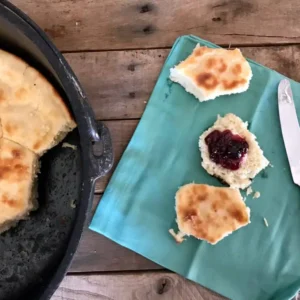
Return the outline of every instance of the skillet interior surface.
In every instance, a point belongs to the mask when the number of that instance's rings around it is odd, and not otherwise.
[[[77,146],[76,152],[70,148],[62,148],[60,144],[46,153],[41,160],[41,169],[38,179],[38,197],[39,207],[37,211],[30,214],[29,219],[21,222],[15,227],[0,236],[0,300],[27,299],[33,300],[41,298],[48,286],[59,266],[65,253],[80,210],[87,210],[87,205],[81,202],[82,192],[83,172],[81,143],[77,129],[68,135],[64,141]],[[31,65],[40,71],[55,87],[63,97],[70,108],[62,83],[44,54],[40,49],[38,44],[34,43],[25,35],[7,20],[6,12],[0,4],[0,48],[7,50],[21,57]],[[51,288],[50,294],[54,291],[62,275],[59,277]],[[65,267],[61,268],[62,273],[71,259],[67,258]],[[82,232],[78,232],[77,240]],[[73,256],[73,251],[69,256]]]
[[[78,138],[77,132],[69,134],[65,141],[77,146],[78,150],[74,150],[70,148],[62,148],[61,144],[57,146],[44,155],[41,160],[41,171],[38,177],[38,196],[39,206],[38,210],[30,214],[29,219],[21,222],[15,227],[0,236],[0,300],[20,299],[20,295],[23,295],[22,299],[38,299],[40,293],[44,289],[44,285],[48,283],[48,278],[52,276],[64,253],[72,230],[76,215],[76,206],[78,206],[78,197],[81,178],[80,169],[80,160]]]

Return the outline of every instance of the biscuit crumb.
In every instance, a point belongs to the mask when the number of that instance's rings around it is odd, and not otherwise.
[[[253,193],[252,187],[251,186],[249,187],[248,188],[246,192],[246,194],[247,196]]]
[[[253,196],[253,199],[256,199],[260,197],[260,192],[256,191]]]
[[[268,227],[269,227],[268,223],[266,218],[262,218],[264,219],[265,226]]]
[[[65,142],[65,143],[62,144],[62,148],[70,148],[74,150],[77,150],[77,146],[75,145],[70,144]]]
[[[169,229],[169,233],[172,235],[176,242],[180,244],[181,243],[186,239],[182,238],[186,235],[181,232],[180,231],[176,234],[173,229]]]
[[[75,209],[77,205],[76,204],[76,199],[72,199],[74,200],[71,200],[70,207],[73,209]]]

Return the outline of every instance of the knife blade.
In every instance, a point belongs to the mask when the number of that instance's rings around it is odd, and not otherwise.
[[[285,79],[280,81],[278,88],[278,100],[279,114],[283,138],[293,179],[294,183],[300,186],[300,128],[299,124],[296,110],[293,97],[291,86],[289,80]]]

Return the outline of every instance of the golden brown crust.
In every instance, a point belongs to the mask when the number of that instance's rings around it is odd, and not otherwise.
[[[197,75],[195,75],[195,78],[197,86],[205,88],[207,90],[211,90],[215,89],[218,84],[219,86],[219,81],[215,75],[207,72],[202,72],[204,73],[200,73]]]
[[[180,231],[188,235],[192,235],[199,239],[205,240],[212,244],[214,244],[233,231],[243,226],[247,225],[250,221],[249,212],[238,190],[227,188],[222,188],[199,184],[187,184],[179,189],[176,195],[176,203],[177,221]]]
[[[22,218],[27,215],[28,212],[34,208],[31,200],[34,177],[37,165],[37,155],[25,148],[11,141],[4,139],[0,139],[0,233],[3,224],[7,224],[14,221]]]
[[[220,48],[214,49],[206,47],[201,47],[198,45],[190,56],[176,67],[177,70],[183,72],[187,77],[191,79],[198,88],[200,88],[203,95],[208,98],[212,95],[217,93],[220,94],[227,94],[231,91],[236,93],[239,89],[243,89],[248,83],[252,76],[252,72],[249,64],[243,56],[239,49],[228,50]]]

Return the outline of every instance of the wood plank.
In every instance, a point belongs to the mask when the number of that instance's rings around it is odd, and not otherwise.
[[[154,86],[164,61],[170,51],[167,49],[160,49],[156,50],[120,51],[65,54],[67,59],[78,76],[88,95],[89,99],[98,119],[125,119],[140,118]],[[276,70],[300,82],[300,74],[298,67],[300,60],[300,46],[277,46],[275,47],[247,47],[241,48],[245,56]]]
[[[59,288],[55,293],[51,300],[90,300],[94,299],[119,300],[167,300],[171,299],[178,300],[221,300],[225,298],[209,290],[178,275],[167,272],[146,272],[148,273],[114,274],[79,276],[66,276]]]
[[[131,138],[138,123],[138,120],[117,120],[113,121],[106,121],[104,122],[107,126],[109,128],[112,139],[114,154],[114,162],[112,170],[104,177],[98,180],[96,184],[95,192],[100,193],[104,192],[105,188],[123,153],[127,146],[127,145]]]
[[[88,229],[86,229],[83,235],[71,266],[69,272],[77,273],[78,272],[92,272],[115,271],[149,270],[162,269],[162,267],[145,258],[140,255],[117,244],[103,236]],[[101,198],[100,195],[95,195],[92,210],[90,214],[90,221]]]
[[[86,92],[92,106],[98,119],[120,119],[139,118],[144,110],[145,106],[164,61],[170,50],[140,50],[138,51],[118,51],[66,54],[65,56],[74,70]]]
[[[134,0],[51,0],[13,0],[12,2],[30,16],[49,34],[60,49],[64,51],[73,51],[115,49],[170,47],[177,37],[184,34],[194,34],[219,44],[236,44],[299,43],[300,39],[300,28],[298,20],[300,12],[300,7],[297,0],[283,1],[277,1],[275,6],[273,0],[235,0],[231,1],[223,0],[163,0],[144,1]]]

